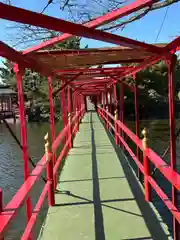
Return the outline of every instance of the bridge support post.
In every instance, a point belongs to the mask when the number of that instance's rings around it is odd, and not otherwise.
[[[106,108],[107,106],[108,108],[108,92],[105,92],[105,110]]]
[[[102,96],[102,102],[103,106],[102,106],[105,112],[105,93],[103,91]],[[103,120],[105,116],[105,115],[103,112]]]
[[[110,100],[109,111],[112,115],[112,88],[109,92]]]
[[[68,86],[68,120],[69,126],[68,133],[69,131],[68,136],[69,134],[68,138],[70,138],[69,149],[73,147],[72,133],[71,118],[71,89],[69,85]]]
[[[109,129],[109,123],[108,110],[108,106],[106,106],[106,128]]]
[[[55,204],[54,188],[53,173],[53,163],[52,159],[53,158],[49,159],[49,138],[48,133],[47,133],[44,138],[45,142],[45,146],[44,144],[45,150],[45,154],[47,165],[47,181],[51,182],[50,183],[50,185],[48,191],[48,200],[49,206],[54,206]]]
[[[122,81],[120,84],[119,82],[120,90],[120,114],[119,118],[122,123],[124,123],[124,87]],[[123,139],[124,137],[123,130],[122,132],[121,130],[120,134]],[[121,148],[124,149],[123,144],[121,144]]]
[[[51,134],[52,144],[55,140],[55,129],[54,114],[54,105],[53,101],[52,86],[52,78],[50,75],[48,78],[48,84],[49,96],[50,112],[50,122],[51,130]],[[53,159],[53,167],[56,163],[56,155],[54,152],[52,157]],[[56,188],[57,182],[57,174],[54,178],[54,189]]]
[[[174,91],[174,78],[173,73],[177,58],[174,54],[170,59],[167,60],[168,74],[168,90],[169,110],[169,116],[170,136],[170,163],[172,170],[176,170],[176,147],[175,128],[175,117]],[[173,228],[174,240],[178,240],[180,236],[179,231],[179,225],[177,220],[173,217]],[[177,189],[172,185],[172,202],[175,207],[178,207]]]
[[[65,89],[62,89],[61,92],[61,112],[64,125],[64,128],[67,124],[67,122],[66,109],[65,94]],[[66,144],[66,142],[67,136],[64,136],[64,144]]]
[[[29,160],[27,144],[27,137],[25,113],[24,98],[23,92],[23,88],[22,81],[23,83],[22,75],[24,71],[24,69],[20,69],[17,63],[14,66],[14,71],[16,75],[16,80],[18,93],[18,97],[20,116],[20,120],[21,138],[21,144],[23,149],[22,152],[24,163],[24,182],[29,176]],[[28,197],[26,201],[26,213],[27,221],[28,223],[30,219],[32,214],[32,205],[30,197]],[[30,239],[32,239],[32,236],[30,236]]]
[[[150,185],[148,179],[148,178],[150,174],[150,163],[148,157],[147,158],[148,144],[147,131],[145,127],[142,132],[142,133],[144,137],[142,141],[143,149],[143,154],[144,170],[144,179],[145,195],[145,199],[147,202],[151,201],[151,190]]]
[[[87,112],[87,100],[86,96],[84,96],[84,100],[85,112]]]
[[[117,111],[117,121],[118,119],[118,110],[117,106],[118,108],[117,103],[117,96],[116,87],[116,83],[113,84],[113,89],[114,103],[115,110]],[[117,125],[117,134],[119,134],[119,129]],[[117,138],[117,144],[119,144],[119,138]]]
[[[135,84],[134,89],[134,97],[135,113],[135,120],[136,130],[136,134],[138,137],[139,139],[140,135],[140,131],[139,114],[139,105],[138,98],[139,94],[137,81],[136,79],[136,75],[134,75]],[[141,183],[143,180],[143,175],[140,170],[139,167],[137,171],[137,176]],[[141,163],[142,161],[140,154],[140,150],[138,146],[136,148],[136,154],[137,158]]]
[[[117,137],[118,133],[118,128],[117,124],[118,116],[118,112],[116,108],[114,112],[115,124],[115,141],[117,146],[118,142],[118,135]]]
[[[77,125],[76,132],[80,131],[79,130],[79,121],[78,112],[78,108],[76,106],[76,117],[77,115],[76,123]]]

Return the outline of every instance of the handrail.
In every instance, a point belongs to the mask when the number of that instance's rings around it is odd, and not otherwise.
[[[5,230],[8,226],[17,212],[22,206],[31,190],[34,185],[39,178],[44,168],[46,167],[47,163],[45,155],[44,155],[33,170],[31,174],[27,179],[22,185],[15,195],[11,200],[6,206],[0,214],[0,233],[4,232]],[[52,156],[52,154],[49,154],[49,161],[51,160]]]
[[[109,116],[114,122],[114,126],[118,126],[119,130],[125,134],[135,143],[137,147],[143,151],[148,159],[153,163],[155,167],[159,169],[159,170],[164,176],[176,189],[180,191],[180,175],[174,170],[156,153],[150,148],[148,146],[144,151],[143,147],[142,140],[137,136],[123,123],[119,120],[115,120],[115,117],[114,117],[108,112],[104,109],[102,107],[98,106],[98,112],[100,117],[104,120],[105,120],[106,125],[104,126],[108,126],[111,124],[106,116]],[[177,220],[180,224],[180,213],[178,209],[174,206],[172,202],[156,182],[152,177],[153,176],[147,175],[149,176],[146,176],[148,182],[158,195],[172,214]],[[140,162],[138,158],[134,153],[126,142],[123,137],[123,135],[120,135],[118,131],[114,131],[115,135],[115,139],[117,137],[135,162],[137,166],[145,177],[145,166]]]
[[[53,178],[55,179],[58,169],[60,165],[61,161],[66,154],[69,149],[69,144],[73,135],[74,137],[77,131],[79,123],[84,114],[85,110],[86,109],[82,108],[77,112],[76,112],[71,121],[71,122],[66,125],[52,144],[51,152],[47,152],[48,156],[44,155],[41,159],[36,165],[36,166],[32,171],[30,175],[22,185],[15,195],[5,207],[0,212],[0,239],[4,234],[9,225],[17,214],[18,210],[22,207],[26,200],[30,192],[37,181],[40,177],[44,169],[50,167],[50,161],[52,161],[52,157],[54,153],[56,153],[57,148],[59,147],[64,137],[67,137],[69,128],[72,128],[72,135],[70,135],[64,140],[66,140],[58,158],[54,166],[52,165],[52,169]],[[52,182],[51,179],[47,179],[39,198],[24,231],[23,236],[22,234],[21,240],[28,240],[31,234],[33,228],[35,224],[40,210],[49,191],[52,186]]]
[[[69,123],[68,123],[59,134],[56,138],[55,140],[52,144],[52,152],[54,153],[57,149],[60,143],[63,138],[67,133],[68,132],[68,128],[70,127]],[[78,115],[75,115],[72,119],[71,125],[75,122],[80,115],[82,110],[78,112]]]

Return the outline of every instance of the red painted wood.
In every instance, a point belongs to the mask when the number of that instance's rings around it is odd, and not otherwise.
[[[30,235],[31,235],[31,233],[35,224],[40,211],[43,204],[46,196],[51,184],[52,183],[48,181],[45,185],[42,192],[36,205],[32,213],[32,215],[29,221],[21,238],[21,240],[28,240]]]
[[[125,16],[139,10],[143,8],[151,5],[154,1],[150,0],[138,0],[128,4],[128,5],[115,10],[97,18],[89,22],[84,24],[84,26],[86,26],[90,28],[95,28],[103,25],[113,21],[117,19]],[[66,39],[70,38],[72,35],[67,33],[64,33],[64,34],[37,45],[24,51],[24,54],[27,54],[31,52],[36,51],[41,49],[52,45],[58,42],[63,41]]]
[[[94,74],[102,74],[106,75],[107,74],[120,73],[124,71],[129,69],[133,69],[133,67],[128,67],[130,66],[125,67],[121,66],[121,67],[98,68],[82,68],[68,69],[56,70],[56,73],[59,73],[61,75],[67,75],[67,74],[71,76],[71,75],[73,76],[78,73],[81,72],[82,72],[82,75],[88,76]],[[98,49],[97,50],[98,52]],[[88,54],[88,51],[87,52]]]
[[[149,175],[149,182],[158,195],[164,203],[166,207],[167,207],[174,217],[174,219],[175,217],[180,224],[180,213],[178,209],[176,208],[168,197],[158,185],[155,180],[151,177]]]
[[[25,113],[24,100],[23,90],[22,81],[23,81],[22,76],[22,72],[18,65],[15,65],[14,68],[16,76],[16,79],[18,94],[19,112],[20,114],[20,121],[21,137],[22,153],[24,164],[24,182],[26,181],[29,176],[29,158],[27,144],[27,138]],[[32,206],[30,197],[28,197],[26,203],[26,212],[27,222],[28,222],[31,216],[32,212]],[[32,237],[29,238],[32,239]]]
[[[170,211],[176,220],[180,223],[180,213],[176,206],[173,203],[158,185],[154,179],[149,175],[149,169],[147,173],[147,168],[149,168],[149,165],[146,161],[144,167],[137,157],[130,148],[123,138],[119,135],[118,136],[118,137],[121,142],[129,153],[132,158],[136,163],[142,174],[147,175],[145,182],[145,185],[150,184],[151,186],[159,196],[164,203]],[[176,172],[159,157],[152,149],[148,148],[147,147],[146,156],[147,157],[145,161],[149,158],[152,162],[161,172],[170,183],[179,190],[180,190],[180,175]],[[123,130],[125,134],[127,134],[134,143],[137,144],[140,149],[143,150],[142,143],[142,141],[130,130],[121,122],[117,120],[117,123],[122,130]],[[104,119],[105,118],[103,112],[105,112],[104,108],[98,107],[98,112],[100,113],[100,117]],[[150,191],[146,194],[146,198],[149,202],[151,196],[149,195]],[[112,115],[108,115],[113,119],[114,118]],[[147,190],[147,185],[146,188]]]
[[[136,76],[134,75],[135,84],[134,89],[134,97],[135,113],[135,120],[136,130],[136,134],[139,138],[140,136],[140,129],[139,114],[139,103],[138,99],[139,95],[138,85],[135,78]],[[137,158],[141,161],[140,150],[138,146],[136,148],[136,154]],[[140,181],[144,180],[141,178],[143,177],[140,170],[139,169],[138,167],[137,174],[138,178]]]
[[[113,92],[114,100],[114,104],[116,107],[117,108],[118,101],[117,100],[117,94],[116,87],[116,83],[114,83],[113,86]]]
[[[56,141],[55,140],[55,129],[54,114],[54,107],[53,98],[52,77],[49,76],[48,79],[48,84],[49,96],[50,112],[50,120],[51,136],[52,142]],[[53,165],[55,165],[56,161],[56,155],[54,152],[53,157]],[[55,176],[54,181],[54,188],[56,188],[57,182],[57,176]]]
[[[4,233],[7,229],[11,222],[18,212],[23,205],[31,191],[34,185],[40,177],[42,172],[46,166],[46,163],[47,165],[45,154],[33,170],[31,174],[23,184],[14,196],[10,201],[4,208],[1,214],[0,215],[0,234]],[[51,153],[50,155],[49,153],[49,159],[52,157]],[[8,215],[7,213],[8,211]]]
[[[47,169],[46,167],[47,175],[47,181],[51,183],[48,189],[48,202],[49,206],[53,206],[55,205],[55,201],[54,186],[55,188],[54,182],[54,178],[56,178],[56,176],[53,176],[53,163],[52,159],[53,161],[52,156],[47,164]]]
[[[175,67],[176,61],[176,57],[174,56],[167,61],[168,69],[168,90],[169,110],[169,116],[170,136],[170,162],[172,170],[176,170],[177,165],[176,160],[176,146],[175,127],[175,116],[174,107],[175,109],[174,102],[174,79],[173,72]],[[174,240],[178,240],[179,238],[179,228],[177,220],[174,217],[173,219],[173,226]],[[178,207],[178,198],[177,194],[178,194],[177,190],[172,184],[172,202],[174,206]]]
[[[47,191],[53,191],[53,175],[57,172],[60,162],[60,161],[66,152],[66,149],[69,143],[70,139],[71,138],[69,138],[63,150],[58,158],[53,170],[52,159],[52,154],[49,153],[49,161],[46,161],[46,157],[45,154],[41,160],[40,160],[35,168],[18,191],[16,194],[9,203],[5,206],[3,210],[0,214],[0,234],[2,235],[9,225],[15,216],[18,211],[22,206],[30,192],[32,188],[36,182],[40,177],[41,174],[45,167],[47,167],[48,177],[48,182],[46,183],[42,193],[30,218],[27,225],[23,236],[22,239],[29,239],[32,229],[36,221],[38,214],[39,211],[44,201],[45,196]],[[78,113],[78,115],[73,117],[72,122],[76,123],[73,129],[73,134],[75,134],[78,122],[77,121],[79,116],[82,117],[84,113],[84,108],[82,108]],[[54,193],[53,195],[49,194],[50,198],[49,199],[50,205],[54,205]],[[67,130],[68,126],[67,124],[64,130],[63,128],[62,134],[59,135],[63,135],[64,135]],[[55,143],[57,145],[57,143],[55,139],[54,144],[54,148],[59,146],[56,146],[55,147]],[[58,139],[58,143],[60,144],[59,140],[60,142],[59,136],[56,139]]]
[[[68,137],[70,137],[69,149],[72,148],[73,144],[72,136],[72,132],[71,121],[72,117],[71,102],[71,89],[69,85],[68,87],[68,116],[69,120],[68,118],[69,128],[67,129],[69,129],[68,133]]]
[[[22,68],[25,67],[32,68],[30,69],[36,70],[36,71],[48,76],[52,74],[52,71],[39,64],[36,60],[36,59],[33,58],[33,60],[29,57],[28,56],[24,56],[19,52],[9,46],[5,43],[1,41],[0,42],[0,56],[7,58],[8,60],[19,64]]]
[[[133,48],[140,48],[156,54],[158,53],[162,53],[162,48],[158,47],[121,36],[106,32],[104,32],[78,24],[59,19],[45,15],[37,13],[20,8],[0,3],[0,18],[21,23],[28,24],[35,26],[61,32],[68,33],[78,36],[87,38],[94,39],[115,44]]]
[[[147,202],[151,201],[151,191],[150,187],[149,180],[148,181],[150,174],[150,163],[149,161],[147,151],[148,153],[148,149],[146,149],[143,151],[144,157],[143,156],[144,172],[144,183],[145,195],[145,199]]]

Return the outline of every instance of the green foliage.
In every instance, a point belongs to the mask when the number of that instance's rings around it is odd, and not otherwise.
[[[8,61],[4,61],[3,64],[5,66],[0,67],[0,77],[2,80],[3,84],[5,84],[12,87],[12,89],[16,89],[16,82],[15,75],[12,68],[12,64]]]
[[[148,90],[153,90],[156,94],[157,95],[161,96],[159,97],[167,98],[168,90],[168,71],[167,66],[164,61],[161,61],[156,64],[142,71],[137,74],[137,79],[138,83],[142,89],[146,92],[150,91]],[[178,60],[174,71],[175,85],[175,96],[177,97],[180,87],[180,61]]]
[[[25,69],[25,72],[23,78],[23,82],[24,92],[26,96],[26,100],[30,102],[32,110],[34,110],[34,108],[39,108],[40,105],[41,107],[41,111],[44,115],[45,116],[49,115],[49,109],[48,88],[48,83],[47,78],[42,76],[38,73],[30,70],[31,69]],[[4,67],[3,65],[0,69],[0,78],[2,79],[3,83],[4,84],[9,86],[13,89],[16,90],[16,80],[15,75],[13,71],[13,67],[11,63],[7,60],[3,62]],[[79,49],[80,47],[80,38],[78,37],[73,37],[63,42],[58,43],[54,46],[50,48],[52,49]],[[55,112],[56,110],[58,114],[60,110],[60,101],[56,99],[54,99],[55,105]],[[54,88],[57,84],[57,83],[54,79]]]

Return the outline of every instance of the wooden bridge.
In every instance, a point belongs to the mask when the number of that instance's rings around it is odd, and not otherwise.
[[[135,0],[122,7],[83,24],[79,24],[70,22],[2,3],[0,3],[0,18],[28,25],[52,30],[63,34],[44,42],[23,51],[17,51],[0,40],[0,55],[14,63],[14,71],[16,76],[21,134],[21,146],[24,165],[24,182],[10,201],[4,206],[3,201],[3,189],[0,189],[0,239],[8,237],[9,229],[18,216],[18,212],[22,206],[26,207],[26,221],[25,228],[19,234],[18,239],[25,240],[37,239],[34,230],[41,209],[48,197],[48,212],[41,231],[39,238],[44,239],[89,239],[102,240],[107,239],[114,240],[118,239],[125,240],[152,239],[162,240],[172,238],[176,240],[180,240],[180,212],[178,206],[178,196],[180,189],[180,176],[176,168],[176,145],[174,103],[174,88],[175,84],[173,74],[177,58],[176,53],[180,48],[180,36],[176,37],[170,44],[150,44],[96,29],[135,12],[152,7],[155,1],[151,0]],[[148,144],[148,132],[144,128],[142,140],[140,134],[138,94],[139,88],[136,73],[160,61],[165,61],[167,68],[170,140],[170,146],[168,150],[170,154],[170,162],[166,163]],[[27,142],[27,137],[23,85],[23,75],[26,68],[38,72],[47,79],[50,110],[50,141],[47,133],[45,137],[45,153],[36,165],[29,156]],[[118,45],[118,47],[93,49],[50,50],[52,45],[68,39],[73,36],[78,36],[106,42]],[[125,125],[124,103],[125,99],[124,88],[129,89],[134,95],[134,108],[136,129],[134,133]],[[161,203],[171,213],[172,227],[166,226],[153,204],[152,193],[156,195]],[[60,132],[55,135],[54,108],[53,97],[60,97],[61,105],[61,113],[64,126]],[[32,189],[41,177],[44,183],[34,207],[31,197]],[[150,168],[156,168],[165,182],[172,188],[169,195],[152,173]],[[133,162],[136,167],[137,171],[132,170],[129,162]],[[108,64],[119,64],[112,67],[103,66]],[[33,167],[31,172],[29,166],[30,161]],[[54,81],[58,81],[53,90]],[[46,171],[46,177],[42,174]],[[136,147],[132,148],[131,143]],[[122,66],[125,62],[126,66]]]
[[[167,226],[165,225],[155,209],[152,205],[144,201],[144,194],[143,189],[136,177],[122,151],[119,147],[115,145],[114,139],[107,132],[95,111],[89,111],[84,116],[80,125],[80,131],[78,132],[74,142],[74,146],[69,153],[62,172],[58,181],[55,197],[55,205],[49,209],[43,228],[40,239],[47,240],[51,239],[55,240],[62,239],[87,239],[91,240],[96,239],[109,239],[113,240],[118,239],[124,240],[137,239],[170,239]]]

